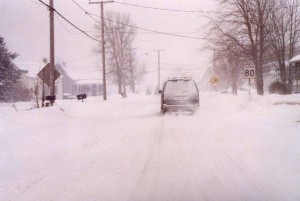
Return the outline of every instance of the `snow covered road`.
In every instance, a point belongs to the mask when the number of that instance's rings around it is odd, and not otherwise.
[[[154,201],[249,200],[300,200],[300,115],[299,96],[273,96],[257,97],[202,94],[200,111],[193,116],[186,114],[169,114],[162,116],[159,112],[159,97],[149,96],[135,96],[125,99],[115,98],[105,103],[96,99],[89,99],[85,104],[72,100],[58,102],[55,107],[25,111],[26,104],[22,103],[16,104],[20,111],[16,112],[10,105],[0,103],[0,201],[31,201],[48,200],[59,201],[63,200],[82,201]]]

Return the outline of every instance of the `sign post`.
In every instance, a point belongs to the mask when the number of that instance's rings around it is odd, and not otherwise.
[[[244,78],[249,80],[249,93],[248,93],[250,96],[251,92],[251,79],[255,79],[255,65],[244,65]]]
[[[46,65],[37,75],[43,82],[43,92],[42,97],[43,95],[42,102],[42,107],[44,104],[45,99],[44,84],[48,85],[46,86],[51,86],[50,77],[50,72],[51,70],[50,65],[48,62]],[[52,70],[53,74],[54,82],[61,74],[55,69]],[[55,99],[54,100],[50,100],[52,106],[53,102],[54,104]],[[54,94],[53,96],[55,96]]]
[[[43,68],[42,71],[42,78],[43,76],[42,83],[42,107],[46,106],[45,105],[44,103],[45,101],[45,85],[44,87],[45,83],[44,81],[45,73],[45,68]]]

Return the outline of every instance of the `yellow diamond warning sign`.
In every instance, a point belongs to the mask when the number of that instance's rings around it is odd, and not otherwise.
[[[213,85],[217,85],[219,83],[219,79],[215,76],[213,76],[209,81],[210,84]]]

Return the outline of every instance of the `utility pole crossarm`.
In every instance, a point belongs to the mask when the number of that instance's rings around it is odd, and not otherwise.
[[[114,1],[98,1],[92,2],[94,1],[89,0],[89,4],[93,4],[106,3],[114,3]]]

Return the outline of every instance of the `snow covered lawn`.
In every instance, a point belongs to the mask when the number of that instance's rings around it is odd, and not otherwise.
[[[193,116],[186,114],[169,114],[162,116],[159,112],[160,97],[152,96],[132,96],[127,99],[115,97],[104,103],[100,98],[89,98],[84,103],[74,100],[62,100],[57,102],[54,107],[27,110],[33,103],[16,103],[17,111],[9,104],[0,103],[0,201],[147,201],[175,201],[256,200],[300,200],[300,95],[278,96],[253,96],[241,95],[237,96],[225,95],[201,94],[200,110]]]

